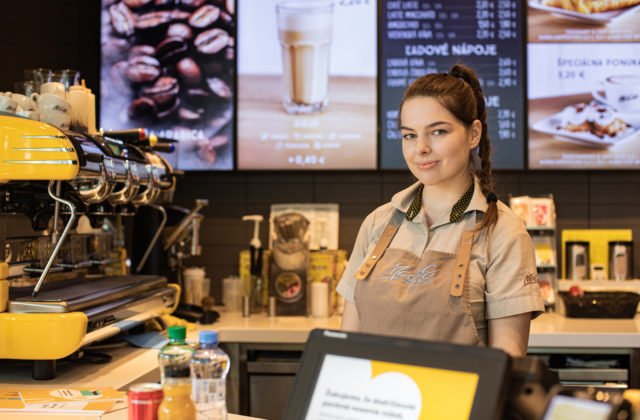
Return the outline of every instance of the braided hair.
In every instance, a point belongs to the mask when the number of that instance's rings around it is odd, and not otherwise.
[[[446,73],[436,73],[423,76],[417,79],[409,86],[405,92],[399,108],[398,118],[399,120],[403,104],[409,99],[415,97],[435,97],[443,107],[469,128],[476,119],[481,122],[482,128],[478,151],[480,162],[480,168],[473,167],[473,155],[471,150],[469,158],[472,165],[472,169],[476,171],[481,189],[487,200],[488,207],[477,230],[494,227],[498,219],[497,198],[493,191],[495,182],[492,171],[491,154],[491,147],[486,120],[487,114],[484,96],[476,73],[470,68],[461,64],[456,64]]]

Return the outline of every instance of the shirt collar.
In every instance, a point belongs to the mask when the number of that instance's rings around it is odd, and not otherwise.
[[[404,213],[408,211],[410,205],[415,196],[417,190],[420,184],[419,180],[409,187],[395,194],[391,200],[391,205],[395,208]],[[486,201],[486,197],[482,192],[478,178],[474,175],[474,192],[470,202],[464,214],[475,211],[486,212],[488,206]],[[449,213],[441,220],[439,220],[430,227],[433,228],[444,224],[449,223]],[[424,223],[424,213],[420,212],[412,221],[416,223]]]

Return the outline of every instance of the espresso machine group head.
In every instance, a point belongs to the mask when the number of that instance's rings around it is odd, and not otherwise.
[[[88,344],[106,338],[145,320],[173,311],[179,299],[180,286],[170,284],[163,275],[130,275],[124,239],[123,215],[133,214],[140,205],[162,209],[161,205],[171,200],[176,183],[174,170],[158,150],[171,151],[173,144],[148,135],[143,129],[99,133],[95,135],[60,130],[48,124],[0,112],[0,249],[4,255],[0,264],[0,359],[26,359],[34,361],[33,377],[43,379],[55,376],[55,361],[68,356]],[[92,219],[102,223],[86,223]]]

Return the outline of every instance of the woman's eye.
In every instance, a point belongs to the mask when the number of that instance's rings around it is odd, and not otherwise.
[[[442,129],[439,129],[432,131],[432,135],[439,136],[444,135],[448,132],[446,130]]]
[[[411,140],[417,137],[416,136],[414,133],[406,133],[402,135],[402,138],[405,140]]]

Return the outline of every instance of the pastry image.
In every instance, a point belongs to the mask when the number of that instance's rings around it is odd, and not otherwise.
[[[566,107],[560,114],[560,124],[557,129],[576,133],[581,132],[590,133],[600,138],[605,137],[615,137],[627,131],[631,126],[620,118],[608,107],[593,101],[589,103],[580,103]]]
[[[542,0],[543,5],[551,7],[555,7],[586,14],[598,13],[616,10],[640,4],[640,0]]]

